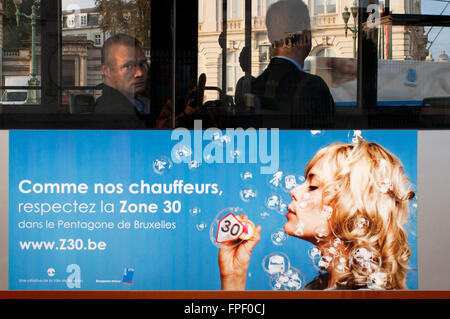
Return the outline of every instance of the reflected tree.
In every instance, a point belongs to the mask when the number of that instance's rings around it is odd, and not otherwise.
[[[134,36],[142,42],[145,47],[149,47],[150,41],[150,16],[151,0],[96,0],[95,3],[101,18],[100,19],[100,26],[104,32],[112,35],[118,33],[125,33]]]
[[[28,19],[25,23],[21,23],[18,27],[16,16],[16,7],[13,0],[2,0],[3,8],[5,15],[3,19],[3,46],[5,49],[12,48],[20,48],[24,46],[23,41],[30,40],[31,42],[31,24]],[[22,12],[28,15],[31,14],[31,7],[34,1],[35,0],[24,0],[20,8]]]

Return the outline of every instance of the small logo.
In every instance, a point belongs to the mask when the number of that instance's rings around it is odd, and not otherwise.
[[[407,81],[410,82],[416,82],[417,80],[417,73],[415,69],[408,69],[407,76]]]
[[[55,269],[53,268],[48,268],[47,270],[47,274],[49,277],[53,277],[55,274]]]
[[[130,268],[125,268],[124,271],[122,282],[128,284],[132,284],[133,277],[134,273],[134,269]]]
[[[417,73],[415,69],[408,69],[406,77],[406,81],[404,85],[410,87],[415,87],[417,86],[416,81],[417,83]]]
[[[75,264],[71,264],[67,266],[66,271],[69,274],[66,280],[66,283],[67,287],[71,289],[76,288],[81,288],[81,269],[79,265]]]

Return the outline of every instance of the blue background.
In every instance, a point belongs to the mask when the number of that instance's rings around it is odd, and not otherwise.
[[[286,218],[277,212],[264,208],[264,198],[270,193],[279,193],[285,202],[290,203],[289,194],[280,189],[276,192],[267,185],[267,175],[260,175],[260,164],[203,164],[197,169],[189,169],[185,163],[174,164],[167,174],[157,175],[152,168],[153,160],[162,154],[170,158],[172,148],[178,141],[171,141],[171,131],[57,131],[10,131],[10,255],[9,288],[24,290],[67,290],[66,282],[19,282],[19,279],[48,279],[47,268],[55,268],[55,278],[67,279],[66,266],[77,263],[81,268],[82,290],[220,290],[220,279],[217,259],[218,249],[210,240],[209,227],[217,213],[227,207],[236,206],[242,208],[253,222],[262,226],[261,238],[252,255],[246,288],[252,290],[271,290],[269,278],[263,270],[262,261],[268,254],[279,251],[289,256],[290,264],[304,273],[308,283],[318,274],[306,253],[311,244],[290,236],[283,246],[275,246],[269,236],[277,229],[283,228]],[[75,199],[79,202],[98,202],[102,199],[113,203],[125,198],[132,202],[155,202],[161,207],[156,214],[61,214],[48,214],[44,217],[17,213],[18,202],[70,202]],[[353,131],[327,131],[314,135],[309,131],[280,131],[280,171],[303,175],[304,166],[320,148],[335,142],[351,142]],[[113,221],[117,225],[120,220],[153,222],[163,220],[176,223],[176,230],[89,230],[53,229],[20,229],[16,226],[21,220],[40,221],[45,220]],[[417,131],[362,131],[365,140],[379,143],[400,158],[411,181],[415,186],[417,182]],[[181,178],[186,183],[218,183],[223,195],[130,195],[126,190],[128,184],[144,180],[148,183],[169,183]],[[107,242],[106,251],[44,251],[20,250],[18,242],[22,240],[57,240],[61,238],[89,239]],[[24,179],[42,183],[49,182],[87,183],[91,189],[88,194],[69,195],[21,194],[18,190],[18,183]],[[417,289],[417,212],[413,210],[407,225],[408,237],[412,253],[407,281],[408,289]],[[247,204],[240,199],[240,191],[246,183],[239,176],[246,171],[253,172],[253,179],[248,182],[258,190],[257,198]],[[121,183],[126,187],[123,194],[101,195],[93,194],[93,183]],[[183,208],[179,214],[161,212],[163,200],[180,200]],[[134,269],[133,284],[121,284],[125,267]],[[188,211],[198,206],[202,212],[194,217]],[[97,283],[96,279],[120,281],[116,283]],[[265,210],[271,215],[263,218],[260,214]],[[207,224],[206,229],[198,230],[200,224]],[[203,147],[209,142],[203,140]]]

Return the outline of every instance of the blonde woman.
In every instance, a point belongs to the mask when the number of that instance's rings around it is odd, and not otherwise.
[[[318,151],[305,168],[306,181],[291,191],[292,202],[288,205],[287,221],[283,228],[287,234],[310,242],[315,245],[310,252],[311,257],[315,259],[320,275],[307,285],[304,289],[406,289],[406,277],[408,269],[408,261],[411,254],[404,225],[408,217],[410,200],[414,198],[415,194],[398,158],[380,145],[360,139],[354,144],[333,144]],[[258,227],[254,238],[237,246],[221,248],[219,252],[219,263],[223,289],[244,290],[246,273],[251,253],[260,238],[260,227]]]

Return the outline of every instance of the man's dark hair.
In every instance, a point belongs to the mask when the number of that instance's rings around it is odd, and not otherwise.
[[[142,45],[140,41],[134,37],[128,35],[126,34],[120,33],[112,36],[106,40],[102,48],[101,55],[101,63],[104,64],[108,64],[109,60],[110,50],[112,46],[117,44],[129,46],[138,48],[142,50]]]

